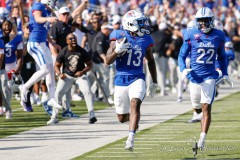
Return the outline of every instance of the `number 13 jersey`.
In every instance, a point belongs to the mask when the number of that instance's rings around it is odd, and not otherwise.
[[[124,30],[114,30],[110,35],[110,39],[111,41],[120,39],[126,37],[128,45],[129,45],[128,49],[124,55],[116,58],[116,70],[115,85],[120,86],[126,86],[130,84],[136,80],[140,78],[144,80],[145,80],[145,75],[143,71],[143,60],[146,54],[146,51],[149,46],[153,46],[153,41],[151,36],[149,35],[144,35],[141,37],[136,36],[132,36],[128,31]]]

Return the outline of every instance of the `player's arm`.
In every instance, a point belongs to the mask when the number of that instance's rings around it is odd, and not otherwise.
[[[1,39],[0,41],[0,67],[1,69],[4,57],[4,45]]]
[[[15,74],[17,75],[20,74],[21,68],[22,70],[23,58],[23,43],[22,42],[18,45],[17,49],[16,54],[17,59],[16,64]]]
[[[223,45],[222,44],[218,51],[217,62],[216,60],[215,66],[216,68],[221,70],[223,76],[226,75],[228,75],[227,70],[227,66],[228,68],[227,63],[227,58],[224,47],[224,42]]]
[[[188,68],[186,66],[186,62],[185,62],[187,57],[190,52],[190,45],[188,41],[184,41],[183,45],[181,46],[180,51],[178,58],[178,64],[180,68],[181,73],[184,69]]]
[[[230,54],[226,56],[229,58],[227,59],[233,61],[235,59],[235,55],[233,51],[228,53]]]
[[[38,10],[34,10],[33,13],[34,18],[36,22],[42,24],[42,23],[46,23],[47,22],[52,23],[56,22],[57,18],[55,17],[42,17],[42,11]]]
[[[152,52],[152,48],[153,47],[149,46],[146,51],[146,55],[145,58],[146,58],[148,62],[148,66],[152,79],[153,83],[157,84],[155,83],[157,83],[157,78],[156,67],[154,58]]]
[[[111,41],[110,46],[107,52],[106,59],[106,64],[108,65],[112,64],[115,60],[117,56],[116,52],[114,52],[115,48],[115,41]]]

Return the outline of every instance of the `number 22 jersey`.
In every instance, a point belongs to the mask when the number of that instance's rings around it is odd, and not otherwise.
[[[203,33],[199,30],[196,28],[190,28],[192,29],[188,29],[184,35],[184,42],[181,48],[178,59],[178,63],[181,71],[183,71],[186,67],[185,61],[186,57],[190,54],[190,67],[192,70],[187,76],[187,77],[191,82],[196,83],[201,83],[208,79],[217,79],[219,75],[217,71],[215,66],[216,60],[217,58],[219,65],[219,67],[224,75],[227,75],[227,71],[226,56],[224,48],[225,38],[224,34],[223,32],[219,30],[213,29],[208,33],[207,34]]]

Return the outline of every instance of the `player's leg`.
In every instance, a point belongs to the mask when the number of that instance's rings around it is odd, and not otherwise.
[[[214,100],[215,94],[215,80],[213,79],[209,79],[207,80],[201,84],[202,88],[201,89],[201,100],[203,116],[201,123],[201,132],[200,137],[198,143],[198,147],[200,148],[204,148],[205,143],[206,135],[208,132],[211,122],[211,107]]]
[[[88,79],[87,75],[82,75],[84,76],[80,77],[76,80],[76,82],[79,87],[79,88],[81,91],[83,93],[87,108],[88,108],[89,118],[89,123],[92,124],[96,122],[97,120],[95,116],[94,109],[94,102],[93,95],[91,91],[89,79]]]
[[[47,45],[43,43],[29,42],[28,41],[27,47],[29,54],[32,56],[39,67],[40,69],[32,75],[32,77],[24,84],[19,86],[19,87],[21,94],[21,101],[22,99],[25,103],[27,100],[27,93],[29,88],[34,84],[39,81],[49,73],[49,69],[47,64],[48,60],[46,56],[45,50],[44,49],[44,45]]]
[[[192,119],[191,119],[187,122],[190,123],[200,122],[202,118],[201,107],[201,102],[200,104],[201,96],[201,85],[199,84],[194,83],[190,82],[189,86],[190,94],[191,101],[193,109],[193,115]]]
[[[0,70],[0,75],[1,83],[0,92],[2,96],[2,100],[3,104],[4,105],[6,109],[5,111],[6,119],[11,119],[12,117],[12,113],[10,105],[10,99],[11,101],[10,96],[10,90],[7,84],[8,80],[8,78],[5,70]]]
[[[46,79],[45,77],[46,83],[46,84],[49,94],[49,101],[46,103],[49,105],[56,108],[61,109],[62,109],[62,106],[60,105],[59,104],[55,99],[55,74],[53,66],[53,62],[50,49],[46,46],[48,45],[44,45],[43,47],[45,52],[45,56],[47,60],[46,63],[47,68],[48,66],[48,73],[46,75]]]
[[[115,108],[118,118],[119,122],[123,123],[129,121],[129,107],[130,103],[128,91],[129,87],[127,86],[115,86],[114,98],[114,102]]]
[[[129,120],[130,120],[129,127],[129,131],[128,140],[127,138],[125,149],[129,150],[133,150],[134,144],[134,138],[138,125],[140,118],[140,107],[146,93],[146,85],[144,80],[140,79],[138,79],[129,86],[129,97],[131,101],[130,102],[131,111],[129,112],[131,113],[130,116]]]

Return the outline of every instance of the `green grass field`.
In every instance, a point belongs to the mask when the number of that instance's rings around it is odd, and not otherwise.
[[[13,111],[13,119],[9,120],[5,120],[5,116],[1,116],[0,119],[0,138],[1,138],[21,132],[29,130],[33,128],[44,126],[45,126],[47,122],[50,118],[44,110],[42,106],[34,106],[33,108],[34,112],[24,112],[22,108],[19,103],[19,101],[14,100],[11,102],[11,106]],[[73,112],[78,115],[85,114],[87,113],[87,108],[84,101],[79,101],[81,102],[75,102],[73,103],[77,106],[76,107],[72,107]],[[95,110],[99,110],[108,107],[106,103],[99,102],[95,102]],[[60,122],[62,119],[60,114],[59,118]],[[63,113],[60,110],[59,114]]]
[[[182,159],[183,160],[194,159],[192,151],[192,147],[199,138],[200,130],[200,123],[189,124],[185,122],[192,117],[192,112],[184,114],[148,129],[146,129],[137,133],[135,139],[135,147],[133,152],[131,152],[124,150],[125,142],[126,138],[122,139],[93,151],[87,153],[79,157],[76,157],[75,160],[81,159],[88,160],[100,159],[103,160],[164,160]],[[213,104],[212,117],[212,123],[207,138],[206,145],[206,149],[198,153],[195,159],[219,159],[223,160],[232,159],[240,159],[240,102],[239,104],[240,93],[237,93],[218,101]]]

